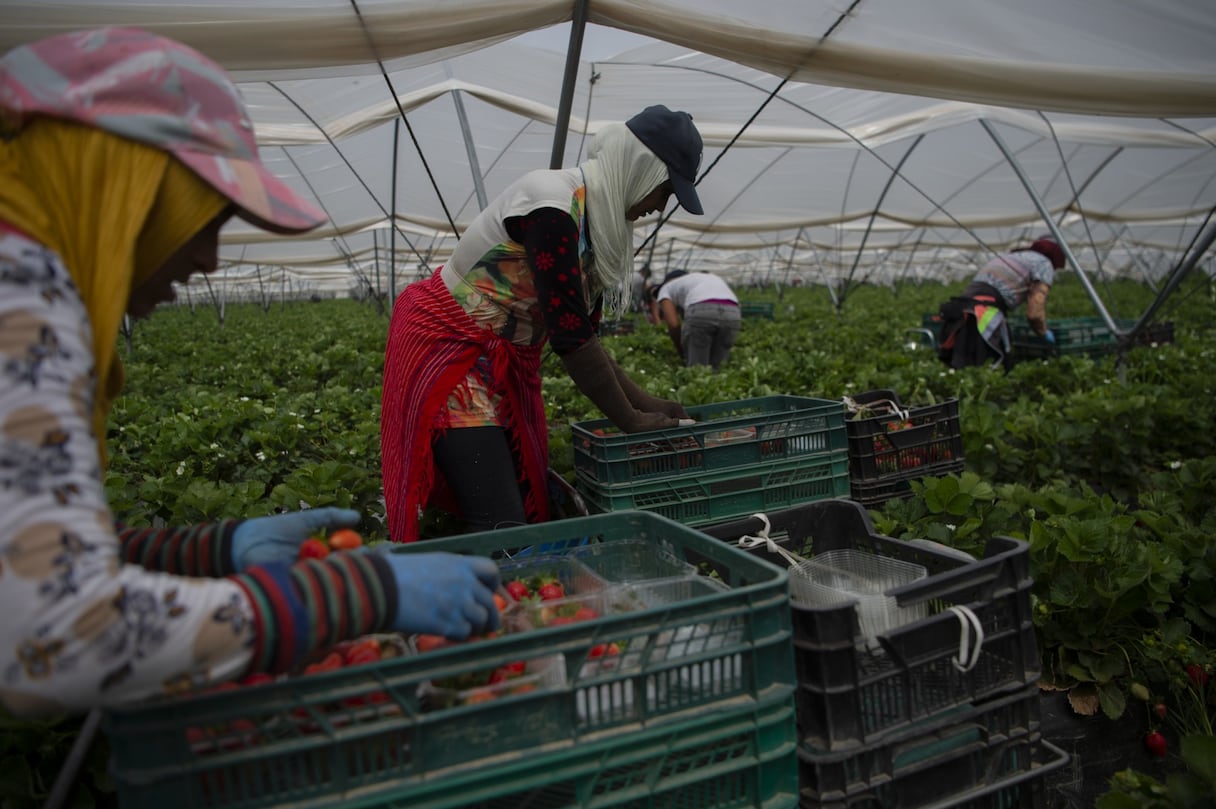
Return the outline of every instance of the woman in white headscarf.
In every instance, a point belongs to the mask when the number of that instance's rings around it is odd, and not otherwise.
[[[687,414],[678,403],[654,397],[638,387],[604,351],[594,333],[603,305],[623,313],[629,304],[634,220],[664,208],[673,192],[687,211],[703,213],[694,185],[703,144],[689,114],[652,105],[625,123],[608,125],[597,134],[587,161],[577,168],[532,171],[511,185],[482,211],[462,237],[449,262],[430,278],[407,286],[395,303],[386,350],[381,429],[384,486],[390,534],[397,541],[417,540],[420,511],[430,503],[460,514],[472,530],[547,520],[547,437],[539,367],[544,343],[551,343],[574,382],[615,425],[627,433],[671,427]]]

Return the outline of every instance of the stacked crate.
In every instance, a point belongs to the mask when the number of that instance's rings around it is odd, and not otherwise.
[[[1102,319],[1098,317],[1062,318],[1049,319],[1048,326],[1052,331],[1056,342],[1051,342],[1033,332],[1025,321],[1012,316],[1009,320],[1011,344],[1011,355],[1015,360],[1044,359],[1061,356],[1078,355],[1097,357],[1118,352],[1119,340]],[[1149,346],[1174,342],[1174,325],[1172,320],[1149,324],[1139,336],[1135,346]],[[922,315],[922,331],[931,333],[938,343],[941,339],[942,320],[935,312]],[[1116,326],[1123,330],[1132,328],[1136,321],[1129,319],[1115,319]]]
[[[773,319],[775,306],[770,302],[756,302],[744,301],[739,304],[741,312],[741,316],[747,318],[762,318]]]
[[[619,320],[601,321],[597,328],[597,333],[601,336],[626,335],[632,335],[635,331],[635,321],[624,319]]]
[[[924,566],[928,576],[887,592],[901,608],[920,607],[924,616],[867,638],[861,632],[854,601],[815,607],[792,600],[795,663],[798,682],[795,698],[799,739],[798,762],[801,807],[811,809],[964,806],[1032,809],[1044,805],[1044,777],[1067,762],[1067,756],[1041,736],[1037,684],[1040,667],[1031,614],[1028,544],[1008,538],[993,538],[981,560],[925,541],[902,541],[877,535],[864,509],[853,501],[840,500],[812,503],[765,516],[768,524],[755,517],[701,529],[732,545],[742,537],[768,537],[778,547],[805,559],[830,551],[849,550]],[[754,554],[786,566],[789,561],[765,542],[752,542]],[[969,611],[983,629],[982,641],[964,618]]]
[[[1035,334],[1026,322],[1010,322],[1010,332],[1013,357],[1018,360],[1051,358],[1056,356],[1079,355],[1094,357],[1115,353],[1119,347],[1118,339],[1101,318],[1095,317],[1050,319],[1048,325],[1054,335],[1054,342]]]
[[[102,722],[112,750],[111,769],[121,805],[128,809],[261,809],[265,807],[357,806],[366,809],[541,806],[548,807],[675,806],[710,809],[717,807],[795,807],[798,799],[793,660],[786,570],[652,513],[631,512],[571,519],[393,547],[399,553],[444,551],[497,558],[505,580],[522,569],[585,570],[562,583],[601,581],[600,593],[667,592],[660,604],[645,597],[632,611],[602,611],[598,617],[538,628],[337,670],[225,691],[110,709]],[[550,660],[544,680],[504,690],[491,699],[436,700],[434,686],[523,661]]]
[[[890,499],[910,497],[912,492],[908,481],[925,477],[937,477],[963,471],[964,457],[958,399],[951,399],[935,404],[904,407],[895,391],[882,389],[851,396],[853,416],[846,421],[852,499],[868,507],[878,506]]]
[[[849,494],[849,483],[843,402],[792,396],[770,396],[687,408],[694,425],[632,434],[618,433],[607,419],[576,423],[571,427],[577,487],[591,509],[603,512],[636,509],[651,511],[693,527],[758,512]]]
[[[1116,353],[1120,347],[1119,339],[1110,329],[1102,318],[1095,317],[1050,319],[1048,325],[1055,339],[1053,343],[1037,335],[1024,323],[1011,323],[1011,339],[1014,359],[1041,359],[1059,356],[1072,356],[1079,355],[1095,357]],[[1171,320],[1150,324],[1139,336],[1134,346],[1151,346],[1155,344],[1173,343],[1174,337],[1174,325]],[[1135,321],[1128,319],[1115,319],[1115,325],[1122,330],[1130,329],[1135,325]]]

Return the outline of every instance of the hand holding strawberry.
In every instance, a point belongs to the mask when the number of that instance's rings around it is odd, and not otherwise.
[[[232,541],[232,558],[238,572],[243,572],[254,566],[273,563],[290,563],[297,560],[301,544],[307,539],[322,533],[355,527],[361,518],[357,511],[337,508],[319,508],[245,520],[236,527]]]

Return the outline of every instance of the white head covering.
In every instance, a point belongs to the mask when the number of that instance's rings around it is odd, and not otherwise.
[[[624,124],[613,123],[600,130],[589,149],[587,161],[581,166],[587,189],[587,216],[589,220],[594,261],[593,274],[604,291],[606,309],[617,313],[626,312],[630,297],[630,282],[633,271],[633,225],[626,217],[626,211],[669,179],[667,165],[638,139]]]

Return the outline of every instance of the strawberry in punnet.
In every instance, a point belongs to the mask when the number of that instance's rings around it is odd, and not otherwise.
[[[274,676],[265,672],[254,672],[247,675],[239,681],[241,686],[253,686],[271,682],[274,682]]]
[[[591,620],[599,617],[599,613],[595,610],[586,606],[580,606],[572,617],[576,621],[580,621]]]
[[[331,652],[324,658],[318,662],[307,665],[304,670],[305,674],[319,673],[338,670],[343,667],[343,657],[337,652]]]
[[[346,651],[344,655],[344,665],[351,666],[381,661],[381,654],[378,645],[374,647],[364,644],[357,644]]]
[[[509,595],[517,601],[521,601],[530,598],[532,594],[526,583],[521,580],[517,579],[507,583],[505,586]]]
[[[545,601],[561,599],[565,597],[564,589],[560,582],[556,581],[550,581],[541,585],[537,592],[541,599]]]

